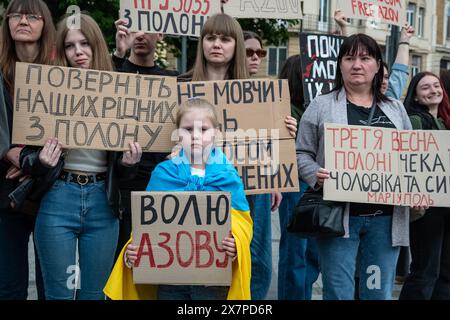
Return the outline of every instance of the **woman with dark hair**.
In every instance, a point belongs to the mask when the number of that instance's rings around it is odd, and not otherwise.
[[[400,300],[450,300],[450,208],[438,207],[432,207],[427,209],[414,208],[411,213],[410,236],[410,246],[412,259],[410,272],[403,286],[400,296]],[[414,129],[423,130],[450,130],[450,104],[447,94],[441,81],[438,76],[430,72],[420,72],[411,80],[404,103]]]
[[[256,75],[258,73],[262,58],[266,57],[267,53],[267,49],[263,49],[263,45],[262,40],[260,36],[254,32],[250,31],[243,31],[245,45],[246,51],[246,58],[247,68],[250,76]]]
[[[381,91],[383,75],[381,50],[374,39],[364,34],[357,34],[346,38],[342,44],[338,57],[335,88],[329,93],[315,98],[307,108],[301,119],[299,130],[302,133],[297,136],[297,157],[300,177],[314,190],[319,190],[330,176],[330,172],[324,168],[324,123],[331,123],[353,125],[369,125],[388,128],[411,129],[411,124],[402,104],[398,101],[389,99]],[[322,238],[317,239],[320,267],[323,283],[323,298],[327,300],[334,299],[354,299],[354,279],[358,249],[360,253],[359,268],[360,272],[360,299],[391,299],[394,280],[396,263],[400,246],[408,246],[409,208],[397,206],[349,202],[345,205],[344,216],[344,225],[345,233],[344,237]],[[373,271],[370,266],[377,266],[381,272],[377,282],[379,285],[368,288]]]
[[[55,39],[55,30],[50,11],[45,3],[40,0],[12,0],[4,12],[0,40],[0,83],[2,96],[0,98],[0,117],[1,134],[0,173],[0,299],[13,299],[26,300],[28,292],[28,243],[34,224],[34,217],[26,214],[23,210],[13,210],[8,195],[17,188],[24,177],[20,168],[19,155],[23,147],[16,145],[11,145],[12,117],[13,112],[12,101],[14,90],[14,83],[16,62],[23,62],[43,64],[51,64]],[[40,277],[39,267],[36,272],[39,298],[41,298]]]
[[[288,192],[282,194],[282,200],[278,211],[279,215],[280,231],[279,255],[278,268],[278,300],[311,300],[312,296],[312,287],[319,274],[317,247],[316,241],[312,239],[303,239],[287,232],[287,226],[294,213],[295,206],[304,192],[307,188],[307,184],[301,180],[300,187],[300,192]],[[291,114],[299,123],[302,115],[305,111],[304,106],[303,86],[302,81],[301,60],[300,55],[295,55],[288,58],[283,66],[279,75],[279,79],[287,79],[289,87],[291,106]],[[300,131],[296,134],[303,134]]]

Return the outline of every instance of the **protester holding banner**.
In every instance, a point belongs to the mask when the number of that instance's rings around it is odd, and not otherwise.
[[[270,194],[247,195],[247,199],[250,204],[253,222],[254,234],[252,245],[253,264],[252,291],[252,295],[254,299],[264,299],[270,287],[272,270],[272,247],[271,212],[275,211],[279,206],[282,200],[282,194],[279,192],[273,192]],[[267,54],[266,50],[262,48],[262,40],[259,35],[251,31],[243,31],[246,51],[246,59],[247,69],[251,77],[257,74],[262,60]],[[256,211],[259,214],[255,215]]]
[[[24,176],[20,170],[19,157],[22,146],[11,145],[12,115],[13,111],[12,102],[12,97],[14,90],[14,77],[16,62],[31,62],[45,64],[51,64],[55,37],[55,30],[50,12],[46,4],[40,0],[12,0],[4,12],[2,27],[0,57],[1,78],[0,117],[1,134],[0,187],[0,276],[0,299],[13,299],[26,300],[28,293],[28,246],[29,238],[34,226],[34,217],[11,208],[8,194],[16,188]],[[38,264],[36,270],[36,279],[39,299],[43,299],[43,289],[41,285],[41,274]],[[36,264],[38,260],[36,255]]]
[[[174,70],[168,70],[160,68],[155,62],[154,58],[157,42],[162,40],[163,34],[137,32],[137,33],[132,32],[125,26],[126,22],[124,19],[118,19],[115,23],[117,29],[116,36],[116,48],[112,57],[116,70],[121,72],[167,76],[177,76],[178,72]],[[166,159],[168,153],[145,152],[142,156],[139,166],[137,175],[134,179],[120,182],[120,191],[122,198],[122,205],[119,209],[120,227],[116,257],[130,237],[131,231],[131,191],[144,191],[148,182],[148,174],[152,172],[156,165]],[[125,53],[131,49],[129,58],[125,58]]]
[[[410,238],[410,245],[412,261],[410,266],[411,270],[403,286],[399,299],[404,300],[450,300],[450,207],[431,207],[426,210],[422,208],[415,208],[411,210]],[[411,80],[404,103],[414,129],[423,130],[450,130],[450,102],[443,85],[438,76],[430,72],[420,72]]]
[[[219,125],[215,107],[205,100],[198,98],[192,98],[181,104],[176,119],[177,127],[182,149],[179,155],[158,165],[152,174],[146,191],[224,191],[231,192],[231,205],[232,209],[231,232],[221,243],[226,253],[233,262],[231,287],[218,286],[166,285],[159,285],[157,289],[157,298],[165,300],[170,299],[196,300],[201,299],[250,299],[250,281],[251,269],[250,244],[252,236],[252,222],[241,179],[235,169],[220,150],[214,147],[214,141]],[[129,277],[125,273],[130,272],[123,268],[124,263],[130,267],[134,265],[138,252],[138,246],[129,244],[119,258],[104,292],[112,299],[127,299],[144,297],[138,293],[147,291],[147,298],[153,298],[148,294],[154,290],[154,286],[124,284],[123,280]]]
[[[278,300],[311,300],[313,285],[318,278],[319,272],[317,245],[315,239],[303,239],[287,232],[287,225],[293,216],[295,206],[304,192],[307,188],[307,184],[301,181],[300,188],[300,192],[286,192],[282,194],[282,200],[278,210],[279,214],[280,232],[278,271]],[[295,55],[288,58],[283,66],[278,78],[288,80],[291,99],[291,113],[299,123],[304,110],[304,103],[302,82],[301,61],[300,55]],[[297,131],[297,135],[302,133]]]
[[[238,22],[233,18],[225,14],[218,14],[209,18],[202,29],[197,52],[196,60],[193,69],[187,73],[178,77],[178,81],[203,81],[237,79],[247,79],[249,75],[246,64],[245,44],[242,30]],[[255,215],[259,210],[255,205],[253,196],[248,196],[247,199],[249,203],[252,216],[254,220],[254,232],[255,236],[252,245],[252,299],[264,299],[270,286],[272,269],[271,256],[271,232],[270,221],[265,223],[264,220],[271,219],[265,215]],[[289,116],[285,120],[286,125],[292,136],[296,135],[297,123],[295,119]],[[262,203],[264,213],[266,207],[270,207],[274,210],[278,209],[280,199],[267,200]],[[258,218],[262,219],[261,223],[257,222]],[[270,255],[266,254],[270,251]],[[260,237],[263,238],[260,242]]]
[[[324,168],[324,123],[332,123],[354,125],[362,124],[401,129],[411,129],[411,124],[402,104],[396,100],[391,100],[381,93],[383,75],[381,50],[374,39],[364,34],[357,34],[344,39],[339,53],[335,87],[332,92],[315,98],[306,110],[301,119],[299,130],[302,134],[297,136],[297,156],[300,176],[312,189],[319,190],[330,176],[330,172]],[[409,208],[405,207],[373,204],[351,203],[346,204],[344,214],[344,222],[345,236],[337,238],[321,238],[317,239],[320,265],[323,283],[323,298],[327,300],[334,299],[354,299],[354,280],[357,254],[360,249],[360,267],[361,272],[360,299],[391,299],[399,246],[408,246]],[[379,285],[369,287],[369,278],[374,271],[369,266],[377,266],[379,271],[378,275]]]
[[[61,145],[55,138],[50,138],[40,151],[26,147],[21,154],[21,163],[25,172],[37,176],[49,171],[59,171],[63,163],[63,169],[51,189],[43,196],[35,227],[35,241],[38,252],[42,257],[41,264],[44,280],[45,294],[47,299],[105,299],[102,290],[107,280],[113,264],[117,241],[119,223],[113,209],[119,205],[120,197],[117,182],[118,177],[133,178],[142,152],[138,143],[130,143],[130,149],[121,156],[117,153],[102,151],[79,149],[67,150],[64,160],[60,157],[62,152]],[[56,42],[56,61],[57,65],[112,71],[112,62],[100,28],[91,17],[82,14],[64,18],[59,24]],[[69,29],[70,21],[75,18],[80,20],[80,29]],[[78,242],[79,269],[75,260]],[[81,280],[78,285],[77,280],[79,275]]]

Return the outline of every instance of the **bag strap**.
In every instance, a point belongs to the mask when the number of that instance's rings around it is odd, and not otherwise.
[[[372,106],[370,112],[367,123],[367,126],[371,126],[372,124],[373,117],[377,107],[376,98],[374,94],[374,96]]]

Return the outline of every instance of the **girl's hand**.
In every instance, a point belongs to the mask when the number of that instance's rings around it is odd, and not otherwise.
[[[25,176],[20,169],[13,165],[11,165],[6,174],[6,179],[9,179],[14,180],[12,179],[20,178],[19,181],[20,182],[24,181],[25,179],[29,178],[29,176]]]
[[[222,246],[228,256],[234,259],[237,255],[235,240],[230,230],[228,234],[224,239],[222,242]]]
[[[57,164],[59,160],[62,153],[62,147],[61,143],[59,143],[57,138],[49,138],[46,142],[44,146],[41,150],[39,154],[39,159],[41,163],[45,166],[50,168],[54,168]]]
[[[137,258],[138,248],[138,246],[131,244],[129,244],[126,249],[124,255],[124,259],[125,265],[129,268],[135,267],[134,266],[134,264]]]
[[[290,116],[287,116],[285,119],[286,128],[287,128],[291,136],[294,138],[296,137],[297,127],[297,121],[294,117]]]
[[[128,166],[132,166],[140,162],[140,161],[142,154],[142,149],[139,143],[137,142],[129,142],[129,144],[130,150],[126,151],[123,152],[123,155],[121,161],[123,165]]]
[[[409,43],[411,39],[415,32],[415,30],[412,26],[407,23],[402,27],[401,32],[399,42],[405,42]]]
[[[334,18],[335,22],[339,25],[340,28],[345,27],[350,24],[349,23],[346,17],[341,9],[336,9],[334,14]]]
[[[320,187],[322,187],[325,179],[329,179],[330,175],[329,176],[330,172],[329,171],[323,168],[320,168],[316,174],[317,180],[317,185]]]
[[[271,210],[272,212],[276,211],[279,207],[281,203],[282,199],[282,195],[281,192],[272,192],[271,195]]]

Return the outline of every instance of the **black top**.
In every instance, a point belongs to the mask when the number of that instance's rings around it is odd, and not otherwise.
[[[374,214],[376,213],[380,215],[393,215],[393,206],[391,205],[376,204],[358,203],[350,202],[350,215],[355,216]],[[371,108],[368,108],[356,105],[348,101],[347,102],[347,109],[348,125],[354,125],[367,126]],[[391,128],[395,128],[395,126],[392,122],[379,107],[376,107],[371,123],[371,126],[378,127]]]
[[[112,59],[115,69],[119,72],[134,73],[154,75],[169,76],[178,76],[179,72],[175,70],[171,70],[163,69],[156,65],[150,67],[137,65],[131,62],[125,58],[120,58],[114,55]]]
[[[130,202],[130,191],[144,191],[149,181],[151,173],[156,166],[156,165],[165,160],[169,153],[145,152],[142,156],[139,166],[137,176],[133,179],[128,181],[124,181],[120,183],[121,194],[124,199],[123,203],[125,204],[125,211],[128,215],[131,213]],[[117,71],[121,72],[132,73],[167,76],[176,76],[180,73],[174,70],[169,70],[163,69],[156,65],[149,67],[141,66],[134,64],[127,59],[117,57],[113,55],[113,62]]]

